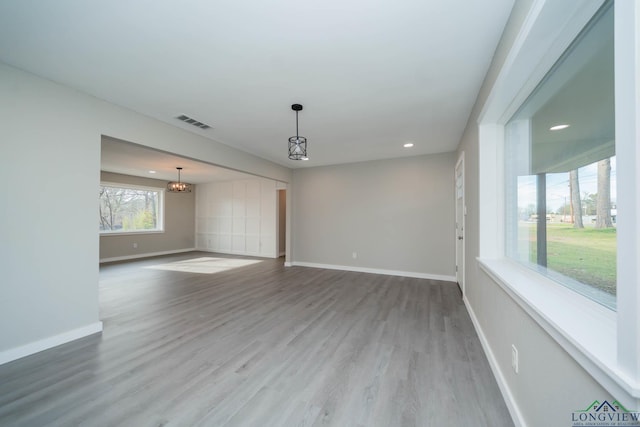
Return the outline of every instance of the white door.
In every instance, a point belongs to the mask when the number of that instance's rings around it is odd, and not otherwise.
[[[455,189],[456,211],[456,228],[455,232],[456,242],[456,278],[463,294],[465,293],[464,276],[465,259],[464,258],[464,242],[465,220],[466,209],[464,195],[464,153],[462,153],[455,167]]]

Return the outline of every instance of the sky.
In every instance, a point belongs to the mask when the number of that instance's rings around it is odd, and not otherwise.
[[[547,174],[547,211],[555,212],[570,201],[569,176],[569,172],[561,173]],[[536,205],[536,175],[518,177],[518,207],[524,209],[531,204]],[[597,194],[597,162],[578,169],[580,192],[583,198],[585,193],[592,194]],[[611,200],[615,205],[616,197],[616,157],[611,157]]]

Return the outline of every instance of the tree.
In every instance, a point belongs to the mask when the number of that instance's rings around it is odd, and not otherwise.
[[[597,194],[592,194],[585,192],[582,197],[581,201],[582,205],[585,215],[596,215]]]
[[[557,209],[555,213],[559,215],[568,215],[568,214],[570,211],[570,205],[569,203],[565,203]]]
[[[534,204],[529,203],[526,207],[518,207],[519,217],[520,219],[524,220],[528,220],[537,212],[535,204]]]
[[[153,229],[157,222],[157,217],[156,213],[158,204],[158,191],[120,187],[101,186],[99,194],[99,202],[100,230],[118,230]]]
[[[598,190],[596,204],[596,228],[609,228],[613,227],[612,223],[611,212],[610,181],[611,169],[610,158],[606,158],[598,162],[597,167],[597,182]]]
[[[115,229],[118,213],[120,211],[124,196],[123,192],[110,187],[102,187],[101,185],[99,192],[99,211],[101,227],[100,230],[111,230]]]
[[[571,204],[571,213],[574,225],[574,228],[584,228],[582,217],[582,208],[580,195],[579,182],[578,170],[577,169],[570,171],[570,182]]]

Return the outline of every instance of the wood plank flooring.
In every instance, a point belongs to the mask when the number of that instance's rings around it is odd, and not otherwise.
[[[267,260],[211,274],[191,272],[181,264],[174,264],[182,272],[152,268],[195,258],[222,258],[196,261],[207,267],[233,259],[250,259],[207,253],[192,253],[103,266],[100,270],[101,317],[105,332],[0,366],[0,426],[435,426],[513,426],[455,283],[298,267],[284,268],[281,260]]]

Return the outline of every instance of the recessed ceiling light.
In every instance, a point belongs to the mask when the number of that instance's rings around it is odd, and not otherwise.
[[[157,173],[156,172],[155,170],[149,170],[148,173],[153,174]]]
[[[402,146],[405,148],[410,148],[414,146],[414,144],[410,142],[408,143],[406,143]]]
[[[559,124],[561,125],[556,125],[551,127],[549,130],[552,131],[562,130],[567,128],[571,126],[568,124]]]

